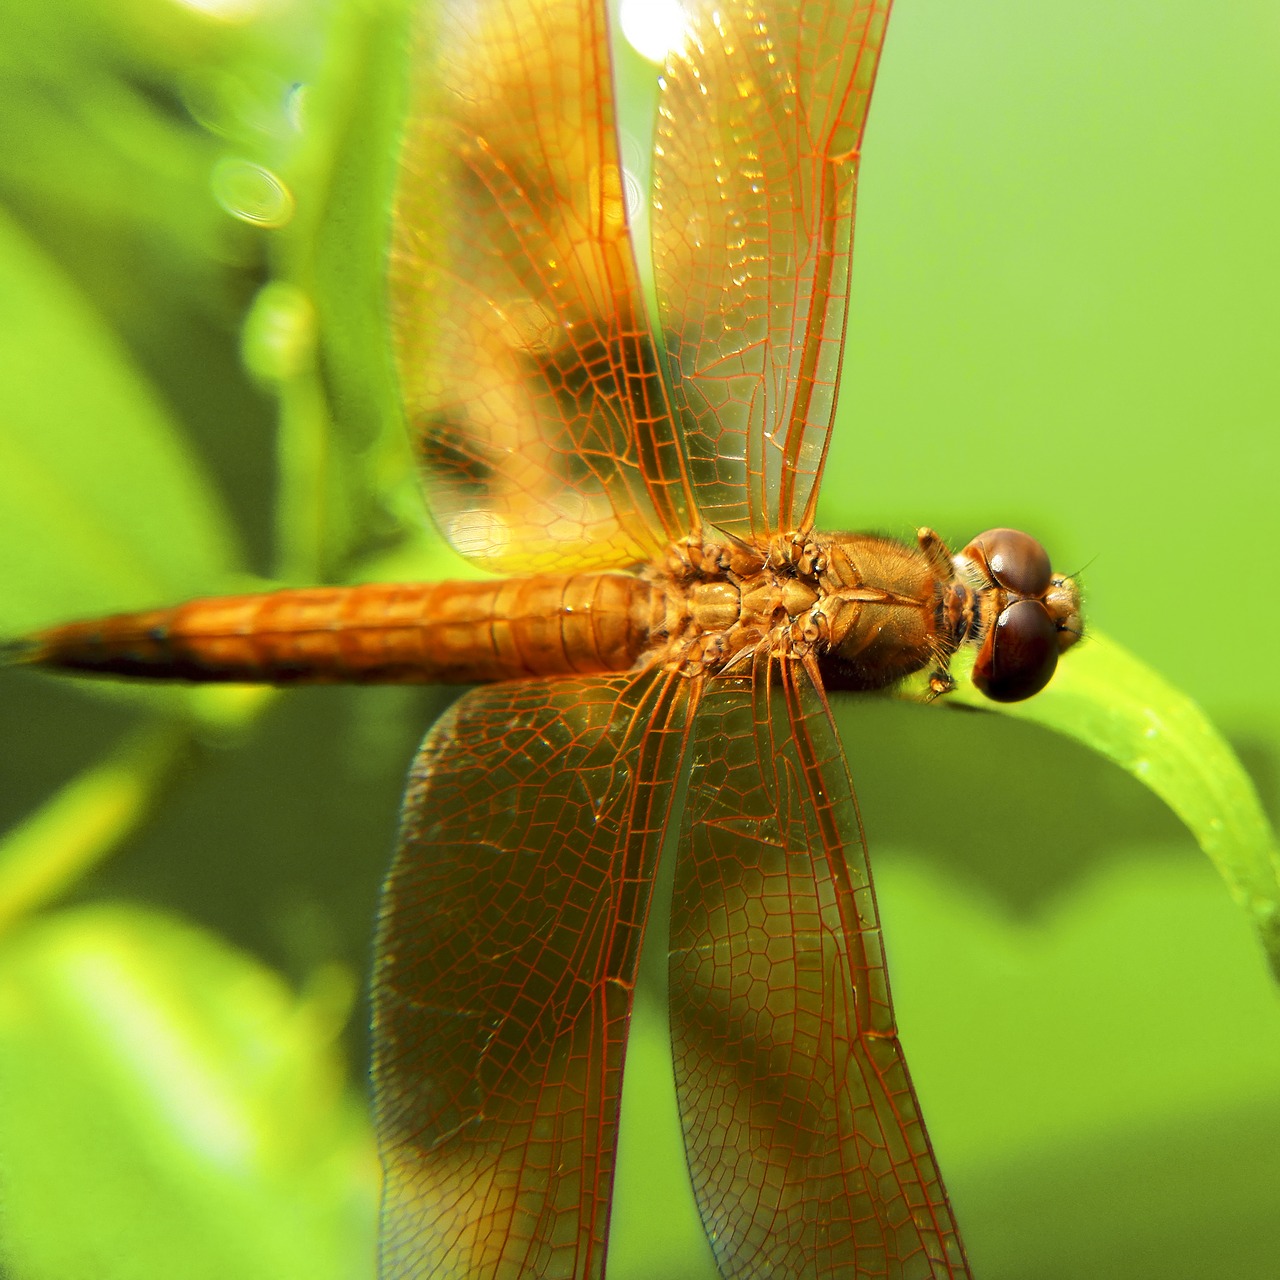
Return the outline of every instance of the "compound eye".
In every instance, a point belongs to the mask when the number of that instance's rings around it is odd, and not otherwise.
[[[1056,626],[1043,606],[1036,600],[1018,600],[1005,609],[984,641],[973,671],[973,681],[985,695],[997,702],[1014,702],[1032,696],[1047,685],[1056,667],[1059,650]]]
[[[1049,557],[1040,543],[1025,532],[1008,528],[996,528],[979,535],[973,539],[968,550],[977,552],[976,559],[985,564],[993,580],[1008,590],[1020,596],[1038,597],[1046,591],[1050,584],[1052,573]]]

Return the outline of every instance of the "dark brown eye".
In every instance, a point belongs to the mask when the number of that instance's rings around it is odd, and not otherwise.
[[[1055,624],[1043,606],[1035,600],[1019,600],[1003,610],[982,646],[973,671],[973,681],[985,695],[998,702],[1013,702],[1027,698],[1043,689],[1052,676],[1057,664],[1059,648]]]
[[[985,564],[993,580],[1018,595],[1038,597],[1049,587],[1052,574],[1049,557],[1040,543],[1025,532],[1008,528],[995,528],[974,538],[967,549],[978,561]]]

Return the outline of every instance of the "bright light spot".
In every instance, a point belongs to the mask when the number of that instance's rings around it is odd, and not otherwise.
[[[654,63],[662,64],[670,52],[682,50],[688,35],[688,19],[682,4],[677,0],[622,0],[620,15],[621,28],[626,39],[637,52]]]
[[[57,973],[64,998],[73,999],[85,1023],[98,1027],[97,1039],[110,1049],[125,1079],[135,1081],[150,1105],[189,1146],[223,1168],[244,1170],[258,1154],[258,1144],[245,1098],[236,1092],[243,1087],[236,1077],[219,1071],[204,1027],[176,1016],[164,976],[148,973],[128,945],[105,938],[96,949],[72,951],[63,958]]]
[[[230,23],[239,23],[246,22],[258,16],[266,6],[266,0],[175,0],[181,6],[211,18]]]

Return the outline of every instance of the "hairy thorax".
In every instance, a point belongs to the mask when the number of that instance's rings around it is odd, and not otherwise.
[[[763,648],[773,657],[816,658],[828,687],[860,689],[880,688],[929,665],[943,666],[956,642],[956,627],[946,628],[949,597],[967,589],[954,581],[953,565],[941,542],[925,530],[918,548],[870,534],[775,535],[763,548],[730,538],[688,539],[672,547],[665,564],[651,575],[661,589],[666,618],[649,656],[691,675],[734,670]],[[962,623],[973,619],[961,604]]]

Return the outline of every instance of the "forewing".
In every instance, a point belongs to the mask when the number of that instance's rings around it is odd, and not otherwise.
[[[692,730],[692,772],[676,874],[671,927],[671,1014],[678,1094],[689,1164],[703,1219],[724,1276],[780,1280],[807,1277],[968,1277],[964,1253],[897,1038],[865,844],[841,747],[822,696],[802,670],[783,665],[770,686],[770,658],[760,656],[752,676],[710,681]]]
[[[516,682],[473,690],[429,734],[411,773],[398,854],[383,895],[374,996],[376,1114],[385,1172],[381,1276],[386,1280],[419,1277],[502,1280],[544,1275],[583,1280],[601,1275],[616,1142],[623,1053],[641,934],[672,787],[656,780],[678,772],[692,683],[668,673],[635,677]]]
[[[661,318],[666,344],[682,377],[673,392],[683,423],[696,501],[710,525],[761,535],[810,527],[836,401],[847,312],[858,154],[890,0],[797,0],[765,6],[690,0],[688,38],[669,56],[660,103],[654,177],[653,247]]]
[[[435,519],[456,549],[489,568],[509,572],[631,564],[690,530],[680,455],[654,347],[644,321],[626,218],[627,183],[617,153],[604,7],[593,0],[422,0],[411,57],[415,79],[398,178],[389,282],[394,344],[403,402]]]

